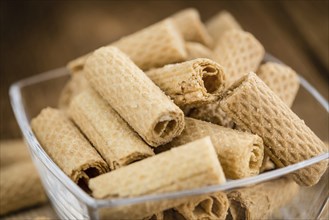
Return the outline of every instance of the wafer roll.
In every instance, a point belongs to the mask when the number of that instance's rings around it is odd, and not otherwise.
[[[32,209],[27,209],[7,215],[0,219],[5,220],[34,220],[39,217],[44,216],[42,217],[48,218],[52,220],[58,219],[58,217],[54,211],[49,203],[47,203],[36,207],[30,208]]]
[[[228,219],[238,220],[265,219],[276,209],[283,206],[291,200],[297,193],[299,188],[297,184],[292,180],[286,177],[284,177],[279,179],[273,180],[267,182],[252,186],[231,191],[228,195],[231,204],[229,211]]]
[[[237,30],[242,30],[241,26],[240,25],[235,19],[232,14],[226,11],[221,11],[207,21],[205,25],[208,32],[211,35],[215,42],[217,42],[223,34],[227,31],[236,29]]]
[[[178,12],[175,14],[171,16],[175,24],[178,28],[182,34],[186,42],[187,41],[193,41],[201,43],[209,47],[213,46],[213,40],[207,31],[206,27],[205,27],[200,18],[199,12],[195,9],[193,8],[189,8]]]
[[[153,151],[129,126],[95,91],[88,89],[74,98],[69,109],[69,114],[74,121],[95,147],[108,164],[111,170],[127,165],[131,163],[145,158],[154,155]]]
[[[299,79],[297,74],[294,70],[287,66],[280,64],[272,62],[267,63],[263,64],[258,68],[257,73],[260,79],[262,79],[269,88],[273,91],[281,98],[284,103],[291,107],[296,96],[299,88]]]
[[[79,73],[77,73],[71,76],[71,78],[67,83],[63,89],[59,98],[58,105],[59,108],[63,110],[67,110],[68,106],[69,108],[70,103],[74,97],[89,87],[88,81],[87,81],[82,73],[82,71],[79,71]]]
[[[69,119],[61,111],[49,107],[42,110],[38,116],[32,120],[31,125],[34,132],[38,140],[43,148],[53,160],[71,179],[82,187],[90,178],[106,172],[109,169],[106,163]]]
[[[26,161],[30,160],[30,156],[27,147],[22,139],[14,139],[12,140],[1,140],[0,143],[0,167],[2,168],[9,165],[15,164],[19,162]]]
[[[180,62],[186,60],[187,56],[183,39],[176,27],[174,23],[171,19],[167,19],[125,37],[109,45],[115,46],[128,55],[131,60],[141,69],[146,70],[155,67],[160,67],[166,64]],[[83,69],[86,59],[92,54],[88,54],[71,61],[68,65],[68,67],[72,72]]]
[[[173,141],[156,149],[157,151],[179,146],[206,136],[210,136],[211,139],[225,174],[226,178],[236,179],[250,176],[257,175],[262,164],[264,152],[264,148],[262,140],[259,136],[223,127],[206,122],[186,117],[185,120],[185,128],[180,136],[176,137]]]
[[[101,95],[138,134],[150,145],[155,147],[168,142],[180,134],[184,127],[184,119],[183,112],[155,85],[128,57],[116,48],[111,47],[104,47],[95,51],[93,55],[88,58],[85,67],[85,75],[88,80],[96,91],[98,91]]]
[[[227,85],[230,85],[244,75],[251,71],[256,71],[258,67],[264,56],[265,51],[263,47],[257,39],[251,34],[247,32],[240,30],[231,30],[225,32],[218,42],[215,48],[214,52],[216,56],[216,61],[222,65],[225,69],[227,76]]]
[[[198,58],[206,58],[210,59],[215,60],[215,56],[212,50],[201,44],[196,42],[186,42],[185,46],[187,54],[187,56],[186,60],[192,60]]]
[[[225,182],[225,177],[217,158],[216,153],[209,137],[206,137],[182,146],[145,159],[97,177],[90,179],[89,184],[93,196],[98,199],[118,197],[131,197],[149,194],[156,194],[196,188],[216,184],[220,184]]]
[[[183,216],[186,220],[193,219],[210,219],[225,220],[229,207],[229,202],[227,197],[225,193],[221,192],[218,192],[213,194],[207,195],[203,197],[199,197],[198,199],[191,200],[190,202],[183,204],[175,208],[174,209]]]
[[[249,73],[232,86],[224,95],[220,103],[220,107],[225,111],[228,116],[232,118],[237,125],[242,129],[249,130],[253,133],[258,134],[263,140],[266,147],[265,150],[275,164],[279,167],[284,167],[313,157],[328,151],[325,145],[297,115],[260,79],[253,73]],[[301,185],[311,186],[317,183],[327,167],[327,161],[323,161],[309,167],[299,170],[294,173],[294,179]]]
[[[200,58],[176,64],[170,64],[163,67],[147,71],[146,73],[154,83],[158,85],[166,94],[170,96],[179,107],[191,106],[210,102],[214,100],[218,97],[219,93],[223,91],[225,86],[225,74],[222,66],[211,60],[204,58]]]
[[[0,215],[6,214],[10,212],[29,207],[46,202],[47,198],[43,190],[43,188],[38,175],[31,161],[24,161],[2,168],[0,174]]]
[[[269,156],[265,153],[264,156],[263,162],[261,167],[260,169],[260,173],[275,169],[275,165],[271,160]]]
[[[230,128],[235,128],[235,124],[232,120],[232,119],[228,117],[224,111],[220,108],[218,99],[216,101],[202,105],[193,107],[185,111],[185,114],[190,117],[201,120],[213,123],[222,126]]]

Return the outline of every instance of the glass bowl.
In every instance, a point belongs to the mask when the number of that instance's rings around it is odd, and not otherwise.
[[[131,198],[121,198],[102,200],[95,199],[86,193],[81,189],[67,176],[62,171],[51,159],[43,149],[31,130],[30,124],[30,120],[38,114],[42,108],[49,106],[56,107],[59,95],[62,89],[69,78],[69,71],[65,68],[60,68],[19,81],[13,84],[10,89],[11,105],[30,152],[33,161],[40,175],[44,187],[53,207],[60,218],[65,219],[102,219],[112,217],[105,214],[125,210],[129,210],[142,207],[147,212],[152,212],[151,204],[174,204],[177,200],[199,195],[220,191],[226,191],[241,187],[246,187],[250,185],[272,180],[318,162],[329,158],[329,152],[290,166],[263,173],[257,176],[238,180],[230,180],[226,183],[221,185],[215,185],[197,189],[156,195],[149,195]],[[302,219],[318,219],[323,216],[328,208],[328,172],[328,168],[327,170],[319,183],[312,187],[302,187],[297,196],[288,204],[276,211],[271,218],[278,218],[291,219],[295,218]],[[300,80],[301,86],[292,109],[295,111],[322,140],[328,141],[328,103],[304,78],[300,76]],[[267,54],[266,59],[279,61]],[[311,111],[307,106],[313,106]]]

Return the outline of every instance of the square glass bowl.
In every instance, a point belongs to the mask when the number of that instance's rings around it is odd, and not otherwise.
[[[228,180],[226,184],[212,186],[191,190],[155,195],[149,195],[131,198],[119,198],[103,200],[94,199],[86,193],[67,176],[62,171],[51,159],[43,149],[31,130],[30,124],[30,120],[38,114],[46,106],[56,107],[59,96],[62,89],[69,78],[69,74],[67,68],[60,68],[16,82],[11,86],[10,91],[11,102],[15,115],[28,147],[33,161],[40,175],[44,187],[53,207],[60,218],[65,219],[107,219],[114,216],[124,216],[128,219],[135,218],[128,215],[128,212],[132,210],[141,210],[146,213],[150,214],[157,211],[153,208],[157,206],[167,207],[171,207],[179,200],[183,200],[193,196],[208,194],[213,192],[230,190],[241,187],[248,187],[248,185],[270,181],[288,174],[299,169],[329,158],[329,152],[290,166],[263,173],[257,176],[238,180]],[[329,188],[328,179],[329,177],[328,168],[320,182],[316,185],[310,188],[302,187],[296,197],[288,204],[276,211],[272,216],[273,218],[294,219],[318,219],[327,216],[328,212],[328,204]],[[328,103],[304,78],[300,77],[300,81],[301,85],[293,107],[294,112],[301,118],[305,120],[306,124],[324,141],[328,141]],[[276,59],[267,55],[266,60],[274,60]]]

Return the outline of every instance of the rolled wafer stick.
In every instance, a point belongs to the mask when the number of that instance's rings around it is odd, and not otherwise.
[[[35,220],[42,217],[45,219],[46,218],[53,220],[58,219],[58,217],[54,211],[49,203],[45,203],[47,204],[39,205],[30,209],[20,210],[22,211],[11,213],[13,214],[6,215],[2,218],[0,219],[5,220]]]
[[[252,132],[259,135],[263,139],[265,146],[265,150],[277,167],[283,167],[291,165],[324,153],[329,151],[325,145],[297,115],[254,73],[252,72],[242,78],[231,87],[227,91],[220,102],[220,106],[227,115],[232,118],[237,125],[241,128]],[[311,186],[317,183],[327,168],[327,161],[323,161],[303,169],[299,170],[294,173],[294,179],[301,185]]]
[[[80,73],[77,73],[71,76],[71,78],[67,83],[63,89],[59,98],[58,105],[59,108],[63,110],[67,110],[68,106],[69,108],[70,103],[74,97],[89,87],[88,81],[87,81],[82,73],[82,71],[77,71]]]
[[[182,133],[171,142],[156,149],[157,152],[179,146],[206,136],[210,136],[211,139],[225,174],[226,178],[236,179],[256,175],[258,174],[263,161],[264,149],[262,140],[259,136],[223,127],[203,121],[198,120],[186,117],[185,120],[185,127]]]
[[[272,62],[267,63],[263,64],[258,68],[257,73],[260,79],[262,79],[268,87],[278,95],[282,100],[285,103],[290,107],[291,107],[296,96],[299,88],[299,79],[297,74],[294,70],[289,67],[285,65]]]
[[[198,140],[137,162],[92,179],[88,183],[94,197],[99,199],[119,197],[131,197],[152,194],[156,194],[196,188],[205,186],[224,183],[226,180],[220,164],[217,158],[216,153],[209,137]],[[113,208],[104,211],[101,215],[103,218],[124,219],[136,219],[143,218],[170,208],[175,207],[188,201],[190,197],[146,202],[128,206]]]
[[[228,195],[231,205],[230,204],[229,214],[227,219],[239,220],[266,219],[274,210],[283,206],[294,198],[298,191],[299,187],[293,180],[286,177],[281,178],[256,185],[231,191]]]
[[[260,173],[261,173],[271,170],[275,169],[275,165],[271,160],[269,156],[265,153],[264,156],[263,162],[261,167],[260,169]]]
[[[185,110],[185,115],[193,118],[213,123],[222,126],[230,128],[235,128],[235,124],[220,107],[219,102],[217,99],[216,101],[198,106],[193,107]]]
[[[15,164],[19,162],[26,161],[30,160],[30,157],[28,149],[25,143],[22,139],[15,139],[11,140],[1,140],[0,143],[0,167],[2,168],[9,165]]]
[[[206,137],[187,144],[137,162],[94,178],[90,179],[89,186],[94,197],[99,199],[121,197],[131,197],[149,194],[156,194],[196,188],[216,184],[220,184],[226,181],[222,168],[219,162],[214,148],[209,137]],[[190,168],[192,165],[193,169]]]
[[[242,30],[241,26],[240,25],[233,16],[232,14],[226,11],[221,11],[208,20],[207,20],[205,25],[208,32],[211,35],[216,43],[225,32],[233,29]]]
[[[93,177],[108,171],[108,166],[98,153],[84,137],[71,121],[66,117],[64,113],[56,109],[50,108],[49,107],[42,110],[40,114],[32,120],[31,125],[34,133],[43,148],[53,160],[73,181],[77,183],[83,188],[90,177]]]
[[[219,93],[223,91],[225,87],[225,74],[222,66],[211,60],[204,58],[196,59],[176,64],[169,64],[161,68],[153,69],[146,72],[147,76],[156,84],[168,95],[170,96],[179,107],[191,106],[209,102],[210,102],[218,98]]]
[[[213,46],[213,40],[207,31],[206,27],[205,27],[200,18],[199,12],[196,9],[192,8],[189,8],[182,10],[171,16],[175,24],[178,28],[182,34],[186,42],[187,41],[193,41],[201,43],[209,47]]]
[[[119,114],[148,144],[155,147],[168,142],[180,134],[184,127],[184,118],[183,113],[156,85],[121,51],[114,47],[104,47],[95,51],[93,55],[88,58],[85,67],[85,75],[92,86]]]
[[[187,52],[187,56],[186,60],[192,60],[198,58],[206,58],[214,60],[216,58],[214,58],[215,56],[212,50],[211,50],[205,46],[199,43],[195,42],[186,42],[185,47]]]
[[[214,52],[216,56],[216,61],[222,65],[225,69],[227,76],[227,85],[230,85],[244,75],[251,71],[256,71],[265,54],[265,50],[258,40],[251,34],[247,32],[240,30],[230,30],[225,32],[223,36],[219,40],[215,47]]]
[[[2,168],[1,167],[0,178],[0,216],[20,209],[29,207],[46,202],[47,198],[45,194],[37,172],[34,167],[31,161],[24,161]]]
[[[192,200],[179,206],[174,208],[177,212],[181,214],[186,220],[193,219],[212,219],[225,220],[229,207],[229,202],[227,197],[225,193],[221,192],[217,192],[217,193],[212,194]]]
[[[93,144],[98,151],[106,161],[112,170],[142,159],[154,155],[153,151],[129,126],[96,92],[91,89],[89,89],[76,96],[73,100],[68,111],[70,116],[82,131]]]
[[[187,55],[185,49],[184,40],[177,29],[172,19],[167,19],[125,37],[109,45],[115,46],[128,55],[131,60],[141,69],[146,70],[155,67],[159,67],[166,64],[184,61]],[[72,72],[83,69],[86,59],[92,54],[88,54],[69,62],[68,67]]]

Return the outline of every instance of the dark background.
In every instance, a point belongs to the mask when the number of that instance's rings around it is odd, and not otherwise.
[[[300,1],[296,0],[276,1],[137,1],[5,1],[1,0],[0,15],[1,19],[0,42],[1,104],[1,116],[0,129],[1,139],[19,137],[20,133],[16,123],[9,103],[8,92],[10,84],[20,79],[52,69],[63,66],[70,60],[74,58],[151,24],[181,9],[188,7],[194,7],[198,9],[204,21],[222,9],[230,11],[236,18],[244,29],[254,34],[263,44],[266,50],[279,58],[302,75],[317,88],[328,101],[328,72],[329,68],[328,53],[328,1]]]

